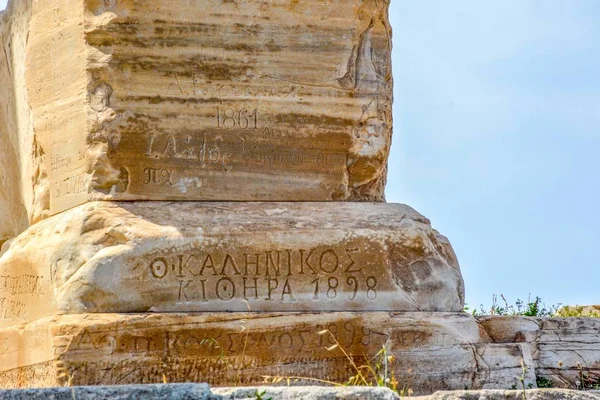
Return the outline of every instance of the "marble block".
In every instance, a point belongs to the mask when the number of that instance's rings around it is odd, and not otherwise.
[[[31,222],[93,200],[327,201],[382,201],[392,129],[391,29],[388,20],[389,0],[273,0],[198,0],[141,1],[123,0],[14,0],[0,17],[0,33],[5,51],[0,51],[0,107],[8,115],[0,124],[0,155],[12,166],[19,165],[8,178],[0,176],[0,187],[15,187],[16,199],[7,199],[11,207],[21,207]]]
[[[139,203],[91,202],[37,223],[15,239],[0,258],[1,325],[17,324],[55,314],[98,313],[235,311],[461,311],[464,303],[464,285],[457,259],[448,240],[432,228],[429,221],[408,206],[382,203],[171,203],[154,202]]]

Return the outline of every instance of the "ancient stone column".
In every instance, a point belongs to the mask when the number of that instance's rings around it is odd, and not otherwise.
[[[364,362],[383,348],[400,361],[389,368],[404,385],[422,392],[441,384],[452,387],[501,384],[531,356],[516,343],[504,344],[485,354],[476,347],[491,341],[472,317],[463,314],[464,288],[458,261],[448,240],[431,227],[430,221],[408,206],[383,202],[392,129],[391,29],[388,20],[389,0],[12,0],[0,17],[0,242],[0,387],[202,381],[220,385],[261,383],[265,375],[310,382],[316,379],[344,382],[354,373],[349,357]],[[493,363],[498,355],[508,356],[492,372],[482,376],[480,364]]]

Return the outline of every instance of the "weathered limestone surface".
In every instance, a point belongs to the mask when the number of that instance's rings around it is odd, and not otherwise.
[[[14,390],[8,391],[0,391],[0,398],[7,400],[75,400],[79,399],[92,400],[128,400],[132,399],[149,400],[222,400],[221,396],[212,393],[210,387],[206,384],[176,384],[160,385],[132,385],[110,386],[82,387],[65,387],[45,389]]]
[[[411,388],[417,393],[430,393],[441,389],[486,388],[511,388],[521,373],[521,360],[527,367],[526,384],[535,384],[534,367],[528,346],[516,343],[493,344],[471,315],[455,313],[414,313],[352,312],[348,313],[312,313],[154,314],[127,315],[121,314],[94,314],[53,317],[19,327],[3,328],[0,337],[7,345],[1,363],[0,381],[7,387],[22,385],[51,386],[65,384],[70,377],[74,385],[103,385],[169,382],[208,382],[213,385],[226,386],[234,384],[255,385],[263,383],[264,375],[300,377],[300,383],[316,384],[311,379],[345,382],[356,372],[340,348],[327,350],[337,342],[359,365],[365,364],[365,357],[373,357],[384,345],[396,360],[388,365],[402,387]],[[39,343],[19,344],[20,337],[33,337],[32,332],[41,332],[45,327],[47,334]],[[32,356],[35,352],[36,361],[22,362]],[[318,334],[327,329],[333,334]]]
[[[523,390],[480,390],[478,391],[464,391],[438,392],[428,396],[415,397],[415,399],[422,400],[516,400],[524,400]],[[525,393],[525,399],[530,400],[600,400],[600,395],[596,392],[580,391],[560,389],[528,389]]]
[[[203,381],[216,385],[259,385],[266,375],[288,377],[297,383],[343,382],[356,373],[347,355],[360,365],[384,348],[394,357],[388,366],[402,386],[423,394],[443,389],[520,387],[519,376],[525,374],[525,386],[535,386],[537,375],[571,388],[600,376],[600,322],[596,319],[474,318],[463,313],[464,289],[458,261],[448,240],[432,228],[428,220],[407,206],[382,204],[391,134],[391,98],[389,0],[201,0],[192,6],[189,0],[13,0],[0,18],[0,368],[0,388]],[[212,396],[206,387],[148,387],[128,388],[130,396],[156,394],[208,399]],[[434,398],[515,398],[520,392],[464,393],[434,395]],[[178,200],[241,201],[236,203],[128,203],[123,200]],[[335,389],[292,389],[319,400],[337,396]],[[248,388],[224,393],[226,398],[248,395]],[[346,397],[360,397],[366,389],[347,389]],[[104,388],[102,392],[125,397],[120,388]],[[570,398],[570,392],[551,392],[554,398]],[[57,398],[75,392],[56,391]],[[99,392],[78,388],[79,394]],[[268,389],[285,397],[283,389]]]
[[[343,383],[356,373],[341,348],[360,366],[384,347],[395,359],[388,365],[402,388],[412,389],[415,394],[428,394],[440,390],[521,388],[520,377],[525,366],[525,387],[536,387],[536,376],[552,379],[558,387],[576,388],[576,381],[599,373],[598,321],[585,319],[524,319],[524,331],[517,333],[514,339],[506,342],[496,333],[507,318],[476,318],[464,313],[415,312],[403,313],[375,312],[334,312],[330,313],[246,313],[90,314],[55,316],[0,330],[0,385],[5,388],[62,386],[70,380],[73,385],[105,385],[171,382],[206,382],[218,386],[264,384],[264,376],[295,377],[294,384],[320,384],[316,379]],[[533,321],[539,326],[537,331],[530,329]],[[337,342],[339,347],[327,350]],[[514,331],[512,321],[508,330]]]
[[[264,393],[263,398],[270,398],[280,400],[294,400],[298,399],[307,400],[338,400],[342,399],[347,400],[399,400],[400,396],[395,393],[390,389],[381,387],[362,387],[358,386],[348,387],[332,387],[314,386],[292,387],[278,387],[269,386],[265,387],[246,387],[212,388],[213,393],[222,396],[222,400],[255,400],[257,391],[260,393]]]
[[[396,400],[401,398],[389,389],[377,387],[329,387],[315,386],[293,387],[275,387],[271,386],[251,387],[210,388],[204,384],[168,384],[166,385],[133,385],[111,386],[79,387],[0,391],[2,398],[8,400],[45,400],[49,398],[56,400],[69,400],[82,398],[89,400],[122,399],[141,398],[149,400],[257,400],[256,392],[263,393],[263,398],[281,400]],[[523,392],[519,390],[484,390],[470,391],[437,392],[431,395],[410,398],[420,400],[523,400]],[[600,396],[597,392],[587,392],[558,389],[535,389],[526,391],[526,398],[530,400],[599,400]]]
[[[482,317],[477,319],[485,329],[493,341],[499,343],[529,343],[536,368],[536,375],[551,379],[559,387],[577,388],[576,382],[579,381],[582,386],[586,381],[600,385],[600,318],[536,318],[514,317]]]
[[[83,205],[38,223],[16,238],[0,260],[0,287],[6,300],[3,304],[4,325],[25,322],[57,313],[212,311],[337,311],[370,310],[409,311],[462,311],[464,295],[463,282],[456,257],[447,239],[431,228],[429,221],[408,206],[377,203],[128,203],[95,202]]]
[[[34,176],[33,156],[34,146],[31,125],[28,108],[23,106],[27,103],[27,94],[25,88],[25,72],[24,51],[26,44],[29,10],[24,1],[18,4],[11,4],[12,9],[11,18],[7,18],[9,14],[0,12],[0,249],[4,242],[26,229],[29,223],[28,209],[32,209],[32,182],[21,182],[21,176],[26,175],[30,177]]]
[[[538,359],[538,375],[550,377],[560,386],[575,388],[574,382],[578,381],[587,384],[592,380],[595,385],[600,385],[600,318],[569,318],[565,319],[558,318],[542,320],[539,336],[536,358]]]
[[[0,185],[11,193],[5,201],[12,208],[25,206],[30,222],[91,200],[382,201],[392,124],[391,31],[388,21],[388,0],[305,0],[301,1],[203,0],[200,6],[185,0],[135,2],[131,0],[14,0],[3,15],[0,63],[5,121],[0,122],[0,154],[5,154],[1,170],[5,174],[19,164],[19,170],[0,180]],[[23,216],[12,212],[0,217]]]
[[[482,316],[477,318],[479,322],[484,328],[493,341],[499,343],[522,342],[525,334],[528,332],[536,332],[540,330],[540,326],[539,319],[531,317],[511,316]]]

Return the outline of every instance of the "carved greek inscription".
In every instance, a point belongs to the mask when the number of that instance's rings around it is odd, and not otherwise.
[[[321,278],[317,278],[311,282],[314,286],[314,299],[319,300],[322,296],[323,293],[327,299],[332,300],[338,298],[338,288],[340,285],[340,281],[335,277],[328,277],[324,285],[321,284]],[[375,300],[377,297],[376,284],[377,286],[377,279],[373,276],[367,277],[365,283],[367,288],[366,293],[367,300]],[[346,283],[351,290],[351,294],[348,296],[348,300],[355,300],[359,289],[359,280],[354,276],[349,276],[346,281]]]
[[[50,168],[53,172],[54,171],[62,169],[69,169],[71,165],[71,158],[69,157],[64,157],[61,155],[52,155],[50,158]]]
[[[29,298],[38,298],[45,295],[42,284],[43,276],[26,274],[19,275],[0,275],[0,304],[0,319],[5,320],[25,320],[28,312],[27,305],[27,301],[21,301],[21,298],[16,299],[15,296],[19,296]]]
[[[144,168],[144,185],[172,186],[176,186],[172,179],[172,177],[174,170],[155,168]]]
[[[79,194],[87,192],[87,188],[86,184],[87,180],[87,174],[84,172],[79,173],[79,174],[67,177],[51,185],[51,190],[54,198],[59,198],[64,197],[70,195]]]
[[[210,357],[237,356],[244,352],[249,353],[266,351],[272,354],[277,354],[268,350],[313,351],[321,351],[326,355],[330,354],[326,349],[337,342],[358,354],[363,354],[368,347],[378,348],[388,340],[388,333],[382,333],[351,321],[340,321],[322,325],[300,326],[294,329],[281,328],[273,330],[256,329],[251,326],[246,327],[247,331],[231,330],[220,330],[184,327],[175,325],[167,328],[137,329],[123,329],[95,332],[86,328],[69,342],[70,351],[98,353],[104,355],[115,355],[119,353],[165,357],[174,356],[205,356]],[[320,331],[327,329],[332,335],[319,335]]]
[[[419,348],[434,348],[449,349],[461,345],[460,340],[450,334],[443,332],[435,332],[415,330],[399,330],[392,335],[395,345],[401,350],[412,351]]]
[[[347,154],[343,153],[326,153],[318,151],[310,151],[295,149],[275,148],[267,149],[260,145],[257,140],[241,138],[241,148],[242,156],[245,160],[260,164],[283,165],[304,165],[308,164],[317,165],[342,167],[346,165]]]
[[[4,297],[0,297],[0,319],[5,320],[25,320],[27,315],[27,309],[25,303],[17,300],[11,299]]]
[[[33,297],[39,297],[45,294],[42,285],[43,276],[37,275],[29,275],[26,274],[22,275],[13,276],[9,275],[0,275],[0,294],[9,294],[13,296],[22,295]]]
[[[237,110],[230,108],[223,108],[217,107],[216,109],[217,129],[258,129],[258,111],[256,108],[251,112],[244,108]]]
[[[308,358],[315,361],[325,358],[331,361],[335,358],[345,361],[345,355],[339,350],[330,351],[326,349],[337,343],[351,356],[364,356],[376,352],[387,343],[398,356],[400,363],[395,365],[395,371],[403,375],[422,374],[426,376],[454,371],[446,365],[433,368],[429,365],[420,369],[411,365],[414,361],[439,357],[439,343],[446,343],[450,346],[455,340],[450,333],[444,340],[444,333],[415,330],[402,330],[399,335],[389,332],[389,328],[378,327],[353,320],[337,320],[330,323],[316,324],[301,320],[288,326],[280,326],[269,329],[250,323],[244,333],[234,329],[212,327],[210,322],[202,322],[149,327],[138,329],[125,325],[118,328],[95,332],[87,329],[70,340],[70,351],[63,356],[72,371],[77,370],[78,375],[89,377],[90,382],[103,383],[146,382],[163,379],[163,374],[174,373],[167,378],[174,381],[198,379],[217,366],[237,370],[237,363],[241,355],[248,356],[254,366],[273,365],[283,360],[294,368],[302,368],[303,362]],[[407,348],[415,344],[418,348],[400,355],[397,348],[403,340]],[[473,359],[462,367],[468,369],[477,368]],[[318,335],[320,330],[327,330],[333,334]],[[70,360],[68,353],[75,354]]]
[[[293,137],[256,137],[249,135],[245,136],[241,136],[240,141],[242,147],[246,147],[248,151],[275,151],[281,148],[294,148],[297,144],[297,140]],[[348,140],[344,138],[340,138],[339,141],[327,140],[320,140],[312,138],[302,138],[302,147],[306,150],[335,150],[340,148],[346,148],[350,146]]]
[[[376,276],[362,271],[363,267],[357,262],[360,252],[358,248],[316,248],[306,249],[267,250],[259,252],[228,252],[220,251],[157,255],[139,263],[146,265],[147,277],[173,286],[177,301],[193,301],[206,302],[217,301],[226,302],[235,299],[242,299],[248,301],[258,301],[292,303],[298,301],[298,297],[301,293],[304,299],[318,301],[322,300],[352,302],[375,301],[378,296],[378,280]]]
[[[112,355],[118,347],[117,337],[113,334],[115,333],[101,332],[96,333],[84,328],[81,334],[74,338],[74,342],[71,344],[74,351],[89,351],[97,352],[103,355]],[[137,349],[137,341],[133,347]],[[128,349],[128,351],[134,353],[133,349]]]
[[[201,136],[196,136],[188,135],[183,137],[171,134],[169,135],[150,135],[148,139],[147,146],[146,156],[153,159],[178,159],[194,161],[198,165],[203,168],[212,166],[216,166],[227,172],[232,171],[232,154],[222,149],[220,139],[208,140],[205,134]]]
[[[172,95],[193,98],[204,98],[208,99],[219,98],[235,98],[239,97],[268,98],[272,97],[281,98],[290,98],[297,97],[302,88],[301,85],[296,84],[270,76],[245,76],[237,78],[235,76],[230,83],[207,83],[211,80],[202,74],[193,72],[195,73],[185,74],[192,77],[179,76],[179,74],[172,74],[172,80],[168,90],[167,95]]]

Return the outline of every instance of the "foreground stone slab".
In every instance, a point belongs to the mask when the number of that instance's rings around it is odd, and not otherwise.
[[[64,400],[83,399],[90,400],[127,399],[162,400],[227,400],[240,399],[257,400],[257,393],[264,393],[263,399],[270,398],[280,400],[336,400],[340,399],[351,400],[392,400],[401,399],[398,395],[386,388],[372,387],[320,387],[316,386],[298,387],[258,387],[215,389],[211,390],[206,384],[166,384],[164,385],[133,385],[59,388],[0,391],[0,398],[8,400],[45,400],[51,398],[55,400]]]
[[[284,378],[278,383],[321,384],[325,381],[343,383],[356,373],[342,349],[360,366],[385,347],[394,360],[389,362],[389,370],[399,382],[399,387],[420,394],[429,394],[438,390],[521,388],[520,378],[525,367],[525,388],[535,387],[537,378],[543,377],[552,380],[557,387],[577,388],[576,381],[591,387],[588,377],[599,376],[598,320],[574,319],[527,319],[526,329],[516,335],[514,341],[503,343],[490,327],[490,320],[496,319],[497,326],[507,319],[494,317],[481,322],[469,315],[460,313],[422,313],[349,312],[345,313],[216,313],[194,314],[90,314],[52,317],[0,330],[0,385],[5,388],[73,385],[114,385],[118,384],[205,381],[217,386],[258,385],[273,382],[275,377]],[[537,322],[539,330],[530,329],[529,322]]]
[[[530,400],[596,400],[600,399],[598,392],[590,392],[560,389],[527,389],[525,393],[521,390],[490,390],[468,391],[436,392],[433,395],[416,397],[415,399],[424,400],[477,400],[481,399],[490,400],[521,400],[525,399]]]
[[[0,340],[5,346],[0,363],[0,384],[6,388],[25,387],[62,386],[68,382],[74,385],[105,385],[170,382],[205,382],[219,386],[264,384],[265,376],[289,378],[293,384],[322,384],[322,380],[343,383],[356,373],[342,349],[359,365],[363,365],[384,347],[396,360],[389,362],[389,370],[399,382],[400,387],[426,394],[441,389],[512,387],[522,372],[522,360],[527,368],[526,385],[535,385],[534,367],[528,346],[513,343],[493,344],[473,317],[465,314],[437,313],[354,313],[265,313],[145,314],[135,315],[113,314],[93,314],[53,317],[16,327],[5,328],[0,331]]]
[[[13,144],[0,152],[8,157],[7,166],[23,165],[2,187],[22,186],[23,198],[10,199],[12,209],[24,204],[32,221],[92,200],[382,201],[392,126],[391,30],[388,20],[389,0],[284,1],[240,0],[234,1],[208,0],[192,4],[187,0],[154,1],[108,0],[13,0],[2,16],[0,33],[5,51],[0,51],[1,107],[10,113],[0,124],[0,144]]]
[[[0,395],[3,399],[12,400],[32,400],[43,399],[68,400],[83,398],[87,400],[123,399],[138,398],[153,400],[257,400],[257,393],[263,394],[263,398],[270,398],[280,400],[366,400],[394,400],[402,398],[387,388],[373,387],[329,387],[315,386],[293,387],[275,387],[271,386],[218,388],[211,389],[205,384],[168,384],[164,385],[134,385],[60,388],[0,391]],[[472,400],[476,399],[499,400],[523,400],[523,392],[515,390],[510,391],[498,390],[481,390],[477,391],[465,391],[437,392],[428,396],[410,397],[419,400]],[[600,399],[598,393],[555,389],[535,389],[527,390],[525,395],[527,399],[536,400],[595,400]]]
[[[210,387],[206,384],[178,384],[160,385],[156,384],[154,385],[131,385],[109,386],[81,387],[60,387],[56,388],[0,391],[0,398],[8,400],[45,400],[49,399],[58,400],[72,400],[76,399],[95,400],[122,400],[137,399],[160,400],[222,400],[221,396],[212,394]]]
[[[293,400],[297,399],[316,400],[337,400],[341,399],[348,400],[399,400],[401,397],[390,389],[381,387],[359,387],[361,386],[341,387],[306,386],[300,387],[289,386],[287,387],[279,387],[268,386],[264,387],[251,387],[213,388],[213,393],[220,395],[225,400],[255,400],[257,392],[262,394],[263,398],[270,398],[280,400]]]
[[[54,314],[121,312],[278,311],[337,311],[380,310],[403,311],[461,311],[463,306],[464,288],[458,263],[448,240],[430,227],[430,222],[408,206],[376,203],[125,203],[96,202],[84,205],[36,224],[14,240],[0,260],[0,288],[3,298],[1,324],[7,325],[29,321]]]

